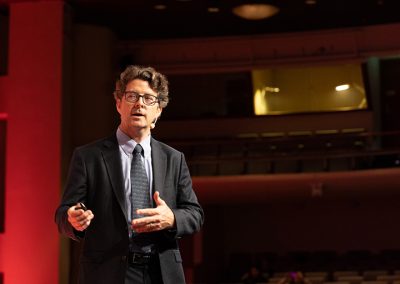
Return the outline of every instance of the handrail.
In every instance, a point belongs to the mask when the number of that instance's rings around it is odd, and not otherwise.
[[[187,158],[188,164],[193,170],[194,174],[202,175],[194,169],[199,166],[213,165],[217,167],[215,174],[220,175],[219,167],[232,163],[242,163],[244,175],[253,173],[247,170],[249,165],[253,163],[270,163],[270,173],[274,172],[274,165],[282,161],[292,161],[297,163],[296,172],[302,172],[304,163],[313,159],[324,164],[320,171],[330,171],[330,165],[334,160],[343,159],[349,160],[349,165],[342,170],[357,170],[357,160],[371,160],[368,165],[363,165],[370,168],[381,167],[376,161],[392,155],[392,161],[389,166],[399,166],[400,150],[400,131],[391,131],[389,132],[372,132],[324,134],[275,137],[254,137],[236,138],[232,137],[213,139],[189,139],[168,141],[169,144],[184,152]]]

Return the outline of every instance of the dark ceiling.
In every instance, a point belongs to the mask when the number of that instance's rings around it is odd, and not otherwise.
[[[250,3],[261,3],[273,4],[280,8],[280,12],[274,16],[264,20],[250,21],[239,18],[232,13],[231,8],[246,1],[228,0],[94,0],[68,0],[72,9],[75,22],[108,26],[112,28],[120,39],[153,39],[225,36],[256,34],[266,34],[312,30],[351,27],[388,23],[400,22],[400,0],[276,0],[264,1],[254,0]],[[217,9],[217,12],[208,12],[209,8]],[[315,4],[306,4],[311,1]],[[156,6],[164,9],[155,9]]]

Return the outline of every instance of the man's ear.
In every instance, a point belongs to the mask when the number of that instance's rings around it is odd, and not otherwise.
[[[154,129],[157,121],[159,117],[160,116],[156,117],[150,125],[151,129]]]
[[[161,115],[162,111],[162,108],[159,109],[159,113],[158,115],[153,121],[150,125],[151,129],[154,129],[157,121]]]
[[[116,100],[116,108],[119,113],[120,113],[121,104],[122,100],[118,98],[114,99]]]

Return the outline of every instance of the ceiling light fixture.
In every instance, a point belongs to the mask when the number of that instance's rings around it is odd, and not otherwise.
[[[264,91],[272,93],[279,93],[280,91],[281,90],[277,87],[273,87],[265,86],[264,89]]]
[[[315,0],[305,0],[305,3],[308,5],[314,5],[318,2]]]
[[[339,92],[342,91],[348,90],[350,87],[350,85],[348,84],[342,84],[344,85],[339,85],[335,87],[335,90]]]
[[[221,10],[217,7],[210,7],[207,9],[209,13],[217,13]]]
[[[268,18],[274,15],[279,12],[279,8],[275,6],[267,4],[242,4],[244,5],[240,5],[233,8],[232,11],[235,15],[245,19],[248,20],[260,20]]]
[[[166,5],[162,4],[156,4],[155,6],[154,4],[154,9],[157,10],[165,10],[167,8]]]

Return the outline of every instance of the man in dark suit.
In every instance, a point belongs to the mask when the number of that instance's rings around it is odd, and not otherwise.
[[[119,85],[120,89],[115,92],[116,107],[122,119],[115,135],[78,148],[74,152],[64,194],[55,215],[59,230],[63,234],[75,240],[84,240],[80,262],[80,283],[98,283],[116,284],[120,283],[173,284],[185,283],[180,252],[177,241],[182,236],[200,230],[204,217],[203,211],[192,188],[191,178],[183,154],[151,137],[151,131],[168,102],[168,81],[164,76],[150,67],[129,66],[120,76]],[[137,178],[138,172],[142,172],[142,176]]]

